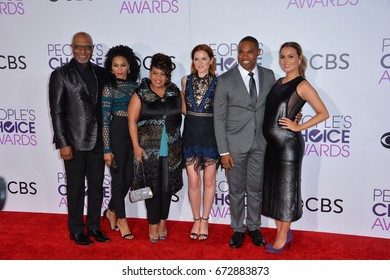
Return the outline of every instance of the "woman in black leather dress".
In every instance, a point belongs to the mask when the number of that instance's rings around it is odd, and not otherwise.
[[[263,204],[262,215],[276,219],[277,232],[275,241],[267,245],[266,251],[272,253],[281,253],[292,241],[291,223],[301,218],[302,214],[301,189],[301,170],[304,148],[304,143],[301,131],[312,127],[328,118],[328,111],[317,92],[304,77],[307,64],[300,45],[295,42],[287,42],[282,45],[279,52],[279,60],[281,67],[286,74],[285,78],[280,78],[275,84],[267,98],[263,128],[263,132],[267,142],[263,196]],[[295,121],[295,117],[300,111],[306,102],[310,104],[316,113],[309,121],[299,124]]]

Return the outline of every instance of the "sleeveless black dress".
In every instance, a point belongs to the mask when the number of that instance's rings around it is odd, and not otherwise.
[[[263,132],[267,142],[267,146],[265,158],[264,171],[263,199],[262,208],[262,215],[273,218],[280,221],[291,222],[295,221],[301,218],[302,214],[301,185],[301,169],[304,150],[304,141],[301,132],[294,132],[288,129],[280,128],[278,121],[281,117],[286,117],[293,121],[298,112],[299,113],[306,101],[299,96],[296,91],[297,86],[305,79],[299,76],[283,85],[282,78],[277,81],[267,96],[263,126]]]
[[[159,96],[150,89],[151,81],[149,78],[143,78],[136,92],[141,102],[141,110],[137,125],[138,125],[138,132],[139,144],[146,151],[147,159],[143,159],[144,165],[143,164],[147,187],[148,185],[155,195],[159,190],[159,175],[157,171],[159,168],[159,156],[163,127],[165,124],[168,143],[168,185],[172,194],[177,192],[183,187],[182,168],[182,151],[181,124],[182,120],[181,107],[181,96],[180,91],[176,85],[172,82],[167,88],[163,97]],[[142,172],[138,172],[137,176],[135,176],[136,186],[143,186],[143,176]]]

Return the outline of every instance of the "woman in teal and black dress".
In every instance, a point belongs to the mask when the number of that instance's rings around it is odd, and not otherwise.
[[[110,74],[110,78],[109,83],[103,88],[102,103],[103,131],[104,153],[104,159],[106,164],[110,167],[111,177],[111,198],[107,209],[103,212],[103,217],[109,220],[112,231],[120,231],[121,235],[124,239],[130,240],[134,237],[129,228],[126,217],[124,200],[127,195],[130,186],[133,180],[133,148],[127,123],[128,110],[128,106],[130,99],[138,86],[137,81],[139,77],[140,69],[140,60],[128,46],[118,45],[110,49],[106,54],[105,67]]]

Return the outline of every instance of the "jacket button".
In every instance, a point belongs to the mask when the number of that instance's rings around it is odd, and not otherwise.
[[[165,102],[165,99],[163,98],[161,98],[161,102]]]
[[[165,115],[163,115],[163,119],[166,119],[168,117]]]

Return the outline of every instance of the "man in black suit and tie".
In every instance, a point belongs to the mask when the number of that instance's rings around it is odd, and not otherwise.
[[[92,237],[99,242],[106,242],[110,241],[102,231],[100,225],[101,208],[103,199],[104,162],[103,155],[101,109],[101,96],[103,87],[106,81],[105,69],[90,62],[94,47],[91,36],[83,31],[73,35],[72,46],[73,57],[70,62],[52,72],[49,84],[49,95],[50,111],[54,135],[53,142],[60,153],[60,157],[64,160],[67,182],[68,224],[71,239],[78,245],[92,245],[93,241],[88,236]],[[85,192],[87,196],[87,214],[86,225],[84,221],[84,208]],[[87,194],[85,190],[85,177],[88,183]]]
[[[272,70],[257,65],[257,59],[261,51],[257,40],[251,36],[247,36],[240,41],[238,49],[238,60],[239,64],[220,76],[218,79],[214,102],[214,124],[218,150],[221,156],[221,164],[224,169],[229,186],[231,221],[231,226],[234,232],[229,242],[231,248],[239,248],[242,244],[246,229],[253,242],[257,246],[265,246],[265,240],[260,230],[263,174],[263,167],[266,144],[262,131],[263,118],[266,98],[275,81],[275,77]],[[245,213],[245,202],[247,206],[247,213]]]

